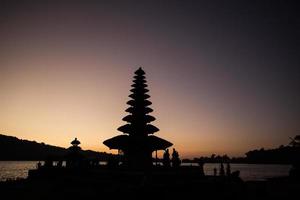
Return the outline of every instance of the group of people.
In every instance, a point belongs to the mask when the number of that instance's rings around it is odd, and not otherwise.
[[[181,161],[179,157],[179,153],[174,149],[176,148],[173,148],[172,157],[170,160],[170,156],[169,149],[166,149],[163,155],[163,166],[167,167],[171,167],[171,166],[175,168],[179,167],[181,163]]]
[[[238,178],[239,174],[239,171],[237,171],[231,172],[231,167],[229,162],[226,163],[226,169],[225,171],[224,166],[222,162],[220,163],[219,176],[232,176],[230,177],[237,176]],[[214,176],[217,176],[217,170],[218,169],[214,168]]]

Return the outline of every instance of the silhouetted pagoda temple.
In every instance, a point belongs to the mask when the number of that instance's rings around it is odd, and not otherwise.
[[[124,133],[122,134],[102,142],[111,149],[116,149],[121,150],[124,154],[124,165],[130,168],[137,169],[143,169],[148,168],[152,166],[152,152],[159,150],[164,150],[173,144],[152,134],[160,130],[150,123],[156,119],[152,116],[148,114],[153,111],[151,108],[147,107],[152,104],[148,99],[151,97],[147,94],[150,91],[147,88],[145,77],[145,73],[140,67],[135,73],[132,87],[133,87],[130,91],[133,93],[128,96],[132,99],[126,103],[131,106],[125,112],[131,113],[122,119],[128,123],[118,128],[119,131]]]

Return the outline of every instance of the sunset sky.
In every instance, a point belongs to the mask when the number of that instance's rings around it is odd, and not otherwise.
[[[288,1],[173,1],[71,1],[67,2],[57,1],[22,3],[12,3],[1,1],[0,6],[0,133],[59,146],[67,147],[76,136],[81,142],[81,148],[110,152],[108,148],[102,144],[104,140],[120,134],[116,129],[125,123],[121,119],[126,115],[125,111],[134,71],[141,66],[145,70],[151,97],[153,113],[157,120],[153,122],[160,130],[156,135],[173,142],[181,157],[193,157],[215,153],[241,157],[245,152],[257,148],[274,148],[289,143],[289,138],[300,133],[300,21],[299,6]]]

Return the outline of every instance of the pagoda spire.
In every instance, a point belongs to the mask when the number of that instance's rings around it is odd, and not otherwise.
[[[130,107],[126,110],[129,114],[122,119],[128,123],[118,128],[118,130],[126,134],[140,136],[146,136],[150,134],[154,134],[156,132],[160,130],[150,123],[156,119],[152,116],[148,114],[153,111],[149,106],[153,103],[147,99],[149,99],[151,95],[146,94],[150,91],[147,88],[147,82],[145,79],[145,72],[140,68],[135,72],[134,81],[133,79],[134,84],[130,85],[132,86],[131,92],[133,93],[128,96],[132,99],[127,102]]]
[[[124,165],[132,169],[149,169],[152,165],[152,152],[159,150],[164,150],[173,144],[152,134],[160,130],[158,128],[151,124],[151,122],[155,121],[155,118],[149,114],[153,111],[149,106],[153,103],[149,100],[150,96],[148,93],[147,84],[144,70],[140,67],[135,73],[131,91],[131,93],[129,96],[131,99],[126,103],[130,106],[126,110],[129,114],[123,118],[123,121],[127,122],[126,124],[118,128],[118,131],[124,133],[104,141],[103,143],[111,149],[116,149],[124,151],[124,160],[123,165]]]

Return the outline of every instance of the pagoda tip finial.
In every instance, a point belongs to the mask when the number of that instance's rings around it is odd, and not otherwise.
[[[75,138],[71,143],[71,144],[76,146],[80,144],[80,142],[77,138],[76,136]]]
[[[145,71],[141,68],[143,67],[139,67],[135,72],[135,74],[140,75],[144,75],[145,73]]]

